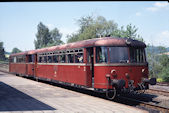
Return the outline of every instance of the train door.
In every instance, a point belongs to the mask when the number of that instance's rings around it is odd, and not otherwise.
[[[33,66],[34,70],[34,77],[36,77],[37,73],[36,74],[37,70],[37,54],[34,54],[34,68]]]
[[[27,61],[26,65],[27,75],[29,76],[33,76],[34,72],[33,74],[33,69],[34,65],[33,62],[34,64],[33,59],[32,55],[33,56],[32,54],[28,54],[27,57]]]
[[[91,82],[92,87],[94,87],[94,60],[93,51],[93,47],[90,47],[86,49],[87,51],[87,63],[89,66],[88,75],[86,76],[90,76]]]

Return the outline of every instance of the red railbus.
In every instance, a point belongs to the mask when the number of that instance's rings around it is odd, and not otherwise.
[[[119,38],[105,37],[103,38],[98,38],[81,41],[62,45],[45,48],[14,54],[10,55],[10,72],[21,75],[33,77],[37,79],[40,79],[64,84],[69,85],[76,87],[76,86],[85,88],[89,88],[97,91],[106,92],[107,97],[110,98],[109,95],[110,92],[113,93],[113,98],[116,96],[116,91],[125,92],[123,91],[132,92],[136,92],[148,89],[148,83],[153,85],[157,83],[155,78],[148,79],[148,63],[146,59],[145,49],[146,47],[145,43],[139,41],[126,38]],[[19,59],[23,59],[21,63]]]

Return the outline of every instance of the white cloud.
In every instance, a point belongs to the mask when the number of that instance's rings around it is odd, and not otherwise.
[[[137,11],[136,16],[141,16],[141,14],[142,13],[138,12]]]
[[[155,2],[152,7],[145,8],[149,11],[150,11],[154,12],[157,11],[161,9],[167,9],[169,5],[169,3],[167,2]]]
[[[154,5],[154,6],[159,7],[165,7],[169,5],[169,3],[167,2],[156,2]]]

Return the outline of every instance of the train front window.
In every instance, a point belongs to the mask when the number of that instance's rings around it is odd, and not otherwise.
[[[142,63],[146,62],[145,52],[144,48],[130,48],[130,62],[133,63]]]
[[[128,52],[128,48],[126,47],[109,47],[110,62],[111,63],[128,63],[129,61]]]
[[[97,47],[96,50],[96,62],[99,63],[107,63],[108,56],[107,47]]]

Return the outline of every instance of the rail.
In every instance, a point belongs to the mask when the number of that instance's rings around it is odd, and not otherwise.
[[[149,89],[145,91],[145,93],[154,94],[158,94],[166,96],[169,96],[169,91],[160,90],[154,89]]]
[[[142,106],[149,109],[157,110],[163,113],[169,113],[169,107],[165,107],[158,105],[153,104],[139,100],[133,98],[129,98],[124,96],[120,96],[121,99],[134,103],[139,103],[139,106]]]

